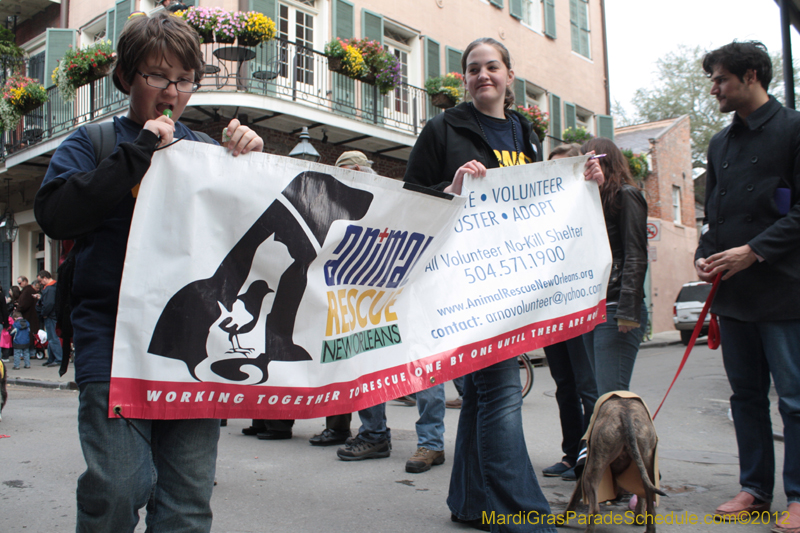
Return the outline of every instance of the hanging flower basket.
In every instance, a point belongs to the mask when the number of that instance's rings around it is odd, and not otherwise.
[[[425,88],[430,98],[432,105],[439,108],[445,109],[453,107],[463,98],[464,92],[463,76],[455,71],[442,76],[429,78],[425,83]]]
[[[2,98],[0,98],[0,118],[3,130],[8,131],[16,128],[22,116],[42,106],[47,100],[47,94],[43,86],[35,80],[19,75],[15,75],[6,82],[2,90]]]
[[[213,31],[209,30],[205,30],[195,29],[200,37],[202,43],[205,44],[214,42],[214,35]]]
[[[343,62],[342,58],[334,57],[328,57],[328,69],[331,71],[343,74],[345,74],[344,69]]]
[[[107,76],[113,68],[116,60],[116,54],[111,46],[110,41],[101,41],[84,48],[70,48],[61,60],[51,76],[57,86],[63,99],[67,101],[74,99],[77,88]]]
[[[360,78],[359,78],[361,82],[371,85],[375,85],[377,80],[377,78],[375,74],[371,72],[369,72]]]
[[[431,103],[436,107],[443,109],[447,109],[455,106],[456,104],[448,94],[444,93],[439,93],[431,96]]]
[[[239,46],[256,46],[264,42],[267,42],[275,38],[276,32],[276,27],[273,20],[261,13],[253,11],[243,13],[237,13],[238,21],[242,26],[238,36]]]

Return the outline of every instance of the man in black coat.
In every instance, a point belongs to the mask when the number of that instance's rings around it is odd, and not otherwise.
[[[724,366],[733,392],[730,401],[739,450],[741,493],[715,511],[720,515],[738,515],[769,510],[773,494],[775,464],[769,405],[770,373],[780,399],[779,408],[784,424],[785,450],[783,478],[789,511],[781,514],[773,531],[800,533],[800,304],[800,134],[800,113],[784,107],[766,92],[773,72],[765,46],[756,42],[734,42],[706,55],[702,64],[712,83],[711,94],[717,97],[721,112],[735,112],[731,125],[715,135],[709,144],[705,211],[708,230],[703,233],[694,259],[699,279],[709,282],[723,274],[711,311],[719,315]]]

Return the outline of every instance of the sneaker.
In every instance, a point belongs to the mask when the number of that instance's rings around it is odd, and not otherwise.
[[[424,447],[419,447],[414,454],[406,463],[405,470],[409,473],[421,473],[430,470],[432,465],[442,465],[445,461],[445,456],[444,451],[437,451],[428,449]]]
[[[461,409],[462,405],[462,399],[463,398],[459,397],[458,398],[454,400],[446,401],[445,404],[446,408],[455,409]]]
[[[391,450],[390,444],[388,439],[376,443],[372,443],[364,440],[357,436],[352,442],[337,450],[337,456],[344,461],[353,461],[374,458],[385,458],[390,456]]]
[[[326,428],[321,434],[315,435],[309,439],[309,444],[316,446],[327,446],[345,444],[351,435],[349,430],[335,430]]]
[[[575,471],[575,467],[572,467],[562,473],[561,476],[562,480],[569,481],[576,481],[577,477]]]
[[[17,370],[21,368],[18,366],[13,366],[12,368],[13,370]]]
[[[25,369],[29,369],[32,367],[29,365],[25,365],[24,367]]]
[[[567,471],[574,467],[572,467],[564,462],[560,462],[555,464],[550,467],[543,469],[542,472],[545,477],[559,477]]]

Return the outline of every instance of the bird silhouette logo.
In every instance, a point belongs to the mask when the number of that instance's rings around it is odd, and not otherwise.
[[[267,381],[269,361],[305,361],[313,359],[306,349],[294,343],[293,337],[297,314],[307,283],[308,267],[316,257],[333,223],[338,220],[354,221],[365,217],[373,199],[372,193],[346,185],[328,174],[309,171],[297,175],[236,243],[211,277],[190,282],[172,296],[162,311],[152,335],[148,353],[184,361],[192,377],[197,380],[246,384],[258,384]],[[284,265],[275,280],[254,279],[251,272],[256,258],[285,255]],[[242,345],[240,340],[246,336],[263,342],[263,349]],[[228,337],[223,345],[215,340],[219,334]]]

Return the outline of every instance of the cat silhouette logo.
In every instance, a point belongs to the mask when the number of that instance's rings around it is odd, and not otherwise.
[[[193,281],[173,295],[161,313],[150,341],[148,353],[184,361],[195,380],[251,384],[267,382],[269,361],[306,361],[312,359],[307,351],[293,342],[296,317],[307,283],[308,267],[316,257],[333,223],[338,220],[359,221],[367,212],[374,197],[371,193],[345,185],[328,174],[309,171],[297,175],[282,192],[238,241],[210,278]],[[263,260],[282,265],[280,277],[272,280],[256,279],[251,272],[253,265]],[[254,338],[264,350],[249,346]]]

